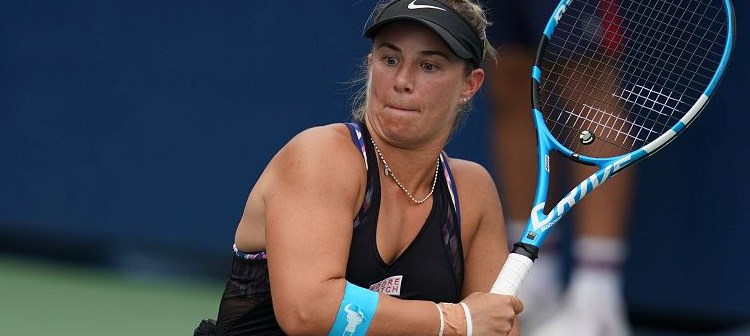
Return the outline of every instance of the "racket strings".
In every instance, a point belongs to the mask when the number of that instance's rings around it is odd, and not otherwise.
[[[644,85],[634,84],[632,88],[620,88],[624,94],[620,96],[624,101],[647,109],[649,113],[645,114],[645,118],[638,123],[639,127],[634,138],[639,139],[642,131],[647,130],[643,140],[638,142],[636,148],[645,145],[647,139],[658,136],[671,127],[681,117],[676,107],[681,100],[679,99],[673,100],[671,91],[667,96],[663,92],[663,86],[658,92]],[[642,23],[636,26],[645,28],[645,32],[637,32],[637,40],[645,39],[649,36],[660,36],[656,39],[662,41],[660,34],[668,30],[674,31],[679,30],[673,22],[674,19],[681,20],[674,15],[670,15],[663,10],[667,2],[662,0],[660,8],[648,9],[655,11],[659,14],[664,14],[662,18],[646,18],[647,23]],[[652,44],[638,43],[633,44],[638,47],[636,55],[651,55],[655,52],[660,55],[647,61],[653,62],[664,59],[664,49],[658,50]],[[642,77],[648,68],[650,78],[656,74],[647,66],[651,62],[646,62],[645,66],[638,67],[642,71],[635,76]],[[633,13],[633,8],[624,8],[626,15]],[[662,76],[664,67],[660,67],[660,73],[655,75],[658,79]],[[680,40],[684,32],[684,29],[676,39]],[[635,11],[641,11],[645,8],[636,8]],[[664,113],[665,107],[670,113]],[[669,16],[669,20],[665,20],[665,16]],[[645,103],[639,104],[639,99]],[[652,48],[649,50],[642,50],[645,48]],[[660,101],[661,97],[667,97]],[[626,63],[631,64],[627,59]],[[667,117],[662,120],[662,116]]]
[[[636,92],[633,90],[626,90],[628,89],[624,90],[628,92],[632,95],[632,94]],[[659,110],[651,109],[652,110],[658,111]],[[622,133],[623,132],[618,132],[618,134]],[[629,126],[633,126],[632,124]],[[647,96],[644,97],[648,98]],[[643,86],[640,87],[643,88]],[[636,138],[638,138],[637,135]],[[653,99],[652,101],[654,101]],[[586,104],[585,106],[587,106]]]
[[[655,46],[644,43],[634,45],[651,49],[638,49],[637,55],[647,56],[651,58],[641,62],[641,69],[659,69],[658,75],[652,71],[648,74],[656,79],[665,79],[667,83],[671,83],[676,86],[683,82],[696,82],[695,76],[701,73],[697,71],[677,71],[681,69],[698,69],[710,67],[710,71],[714,71],[722,54],[714,53],[716,61],[712,64],[704,66],[703,63],[710,58],[699,56],[699,53],[705,53],[705,48],[700,48],[701,44],[690,43],[691,37],[700,35],[700,26],[696,26],[696,31],[690,32],[681,27],[690,26],[690,22],[696,20],[695,15],[700,15],[700,18],[707,18],[707,11],[710,6],[701,6],[706,9],[700,14],[695,11],[681,11],[682,17],[677,17],[664,8],[656,8],[652,9],[663,16],[660,21],[658,17],[649,20],[657,22],[655,26],[649,22],[638,26],[646,28],[646,32],[640,32],[639,40],[647,39],[651,36],[657,36],[656,40],[660,42]],[[710,73],[704,72],[703,78],[698,79],[706,84],[711,78]],[[625,8],[625,12],[644,10],[640,8],[633,9]],[[697,100],[701,92],[698,91],[691,99]],[[669,1],[661,1],[662,7],[668,5]],[[668,35],[669,30],[674,33]],[[665,76],[665,72],[671,76]],[[701,62],[695,63],[696,59]],[[706,35],[705,30],[702,36]],[[689,18],[684,17],[689,14]],[[678,66],[677,62],[682,63]]]
[[[699,98],[718,67],[722,56],[727,30],[726,14],[722,8],[705,1],[652,0],[648,1],[589,0],[574,2],[562,17],[549,41],[540,64],[543,72],[539,93],[540,110],[544,113],[549,130],[561,144],[574,151],[592,157],[616,156],[640,148],[673,127]],[[589,131],[597,137],[591,145],[583,145],[580,140],[581,131]]]

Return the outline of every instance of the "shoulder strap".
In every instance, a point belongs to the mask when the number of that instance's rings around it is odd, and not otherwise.
[[[351,137],[354,144],[360,151],[363,157],[366,169],[369,170],[366,150],[364,140],[362,129],[361,125],[357,123],[344,123],[348,128],[350,132]]]
[[[448,164],[448,160],[449,158],[443,150],[440,155],[440,159],[443,167],[443,171],[450,194],[452,205],[457,216],[460,222],[460,214],[459,200],[457,190],[452,174],[452,172]],[[458,221],[459,226],[461,225]]]
[[[448,162],[448,155],[443,151],[440,156],[441,164],[443,168],[443,172],[450,196],[451,204],[453,211],[449,212],[448,216],[444,222],[441,232],[444,243],[450,254],[451,261],[451,265],[453,269],[455,278],[460,289],[463,283],[463,257],[462,242],[460,238],[461,226],[461,220],[458,193]]]
[[[369,171],[368,157],[364,139],[366,130],[365,132],[362,125],[358,123],[345,123],[349,130],[353,144],[358,148],[364,160],[366,171]],[[363,221],[363,219],[371,205],[371,199],[368,197],[373,194],[369,191],[372,187],[370,180],[370,174],[368,173],[367,189],[365,195],[366,195],[358,213],[354,219],[353,224],[354,228],[358,227]]]

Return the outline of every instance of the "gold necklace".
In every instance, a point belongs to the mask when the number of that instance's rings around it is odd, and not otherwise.
[[[414,197],[403,185],[396,177],[393,173],[378,147],[375,142],[373,138],[370,139],[378,155],[384,166],[384,174],[392,179],[406,194],[414,203],[419,204],[424,203],[427,199],[433,195],[435,188],[438,175],[439,169],[440,158],[438,157],[436,164],[435,174],[433,180],[431,191],[422,199],[420,200],[415,199]]]

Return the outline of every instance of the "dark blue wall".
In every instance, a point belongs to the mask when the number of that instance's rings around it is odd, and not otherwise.
[[[99,242],[101,248],[126,250],[134,246],[153,245],[225,256],[249,190],[271,156],[294,134],[309,126],[345,120],[348,116],[349,84],[369,45],[359,34],[373,1],[340,2],[334,1],[88,1],[10,0],[0,3],[0,232],[23,236],[48,237],[52,240],[12,242],[17,245],[50,244],[54,241]],[[632,232],[631,259],[628,265],[627,290],[629,299],[636,307],[702,316],[720,313],[750,317],[750,269],[743,248],[750,237],[747,163],[750,158],[743,124],[750,121],[742,103],[746,90],[748,46],[740,24],[735,53],[726,78],[706,111],[681,139],[641,165],[639,190]],[[454,155],[490,164],[484,104],[480,95],[478,110],[449,147]],[[749,12],[747,2],[737,2],[738,18]]]
[[[682,137],[654,157],[643,162],[638,171],[640,182],[631,239],[631,261],[627,280],[629,297],[635,303],[656,310],[673,310],[686,315],[695,314],[717,318],[734,319],[739,316],[750,317],[750,290],[744,285],[750,282],[750,259],[744,251],[750,242],[750,181],[747,164],[750,160],[746,125],[750,120],[749,110],[744,107],[748,91],[750,47],[742,18],[750,12],[750,4],[746,1],[735,1],[738,36],[730,65],[720,87],[701,116]]]
[[[0,130],[2,169],[0,180],[0,221],[4,227],[52,231],[74,236],[103,237],[124,242],[142,240],[226,249],[250,186],[277,149],[304,126],[346,119],[347,86],[341,83],[353,78],[354,63],[368,46],[358,33],[367,6],[337,8],[332,4],[231,1],[220,3],[200,1],[82,1],[74,3],[49,1],[9,1],[0,8],[4,46]],[[351,15],[331,15],[335,9]]]

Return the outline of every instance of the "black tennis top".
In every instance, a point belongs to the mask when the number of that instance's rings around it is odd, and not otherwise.
[[[352,139],[363,155],[367,169],[367,184],[365,198],[359,212],[354,221],[354,229],[346,275],[347,280],[356,285],[386,294],[405,299],[429,300],[435,302],[459,302],[463,278],[463,256],[460,235],[460,219],[455,187],[445,154],[441,154],[440,164],[437,183],[434,190],[432,208],[420,231],[404,252],[388,265],[383,259],[376,247],[376,233],[381,194],[378,166],[378,157],[371,142],[367,129],[361,124],[350,123],[346,124],[352,135]]]

